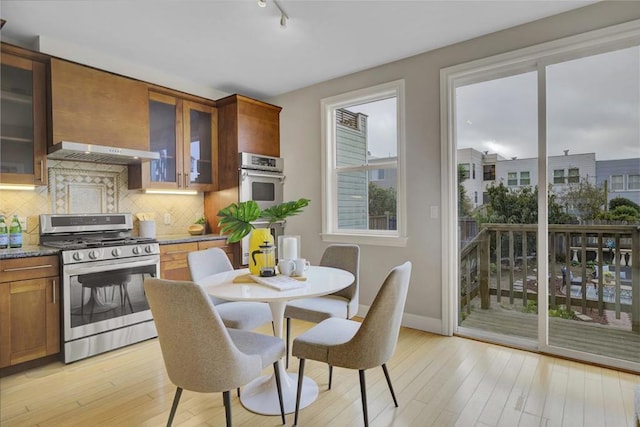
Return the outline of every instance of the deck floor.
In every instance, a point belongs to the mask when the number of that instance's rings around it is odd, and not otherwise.
[[[640,363],[640,333],[632,331],[630,327],[623,327],[607,325],[587,321],[563,319],[556,317],[549,317],[549,339],[551,345]],[[480,304],[477,298],[472,302],[474,307],[462,322],[460,326],[501,334],[537,340],[537,314],[521,312],[522,306],[505,307],[505,304],[499,304],[492,295],[491,307],[486,310],[480,309]],[[629,315],[623,312],[624,317]]]

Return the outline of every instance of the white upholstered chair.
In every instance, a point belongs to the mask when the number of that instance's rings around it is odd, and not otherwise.
[[[229,328],[248,330],[254,329],[264,324],[272,321],[272,316],[268,304],[257,302],[231,302],[220,299],[214,297],[210,297],[225,325]],[[225,252],[219,248],[211,248],[204,250],[191,252],[187,255],[187,259],[191,280],[195,282],[206,276],[222,272],[233,270],[233,267]]]
[[[263,334],[226,328],[208,296],[200,286],[192,282],[183,282],[149,278],[144,281],[144,288],[155,323],[166,369],[171,382],[177,386],[167,425],[172,424],[183,389],[203,393],[222,392],[227,426],[232,426],[230,390],[244,385],[259,376],[264,368],[270,364],[274,366],[282,420],[285,425],[285,419],[278,366],[279,360],[284,354],[284,344],[281,339]]]
[[[319,265],[341,269],[351,272],[355,278],[353,283],[348,287],[329,295],[303,299],[294,300],[288,303],[285,310],[286,326],[286,339],[287,349],[286,365],[288,369],[289,361],[290,333],[290,322],[291,318],[317,323],[329,318],[334,317],[345,319],[350,319],[356,315],[358,310],[360,250],[358,245],[351,244],[335,244],[327,247],[324,252]],[[330,368],[330,383],[331,381],[331,366]]]
[[[391,358],[395,350],[408,290],[412,266],[410,262],[405,263],[396,267],[389,273],[378,292],[363,322],[359,323],[348,319],[332,318],[323,321],[294,339],[293,344],[292,355],[300,359],[298,378],[304,378],[305,361],[309,359],[327,363],[332,366],[359,370],[361,395],[365,426],[368,426],[368,416],[366,396],[365,369],[382,366],[395,406],[398,406],[386,365],[387,361]],[[302,384],[300,380],[298,384],[294,425],[298,423],[299,406]]]

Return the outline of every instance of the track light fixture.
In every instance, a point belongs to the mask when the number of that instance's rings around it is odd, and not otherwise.
[[[280,5],[276,0],[272,0],[273,4],[276,6],[279,11],[281,15],[280,20],[280,25],[282,29],[285,29],[287,25],[287,21],[289,18]],[[267,4],[267,0],[257,0],[257,2],[258,6],[264,8]]]

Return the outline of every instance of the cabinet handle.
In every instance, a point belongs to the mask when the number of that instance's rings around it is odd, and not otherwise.
[[[32,270],[46,268],[50,268],[54,266],[50,264],[46,265],[33,266],[14,268],[4,269],[3,272],[12,272],[19,271]]]
[[[44,180],[44,162],[43,160],[39,160],[40,170],[40,182],[42,183]]]
[[[56,281],[54,278],[52,281],[52,292],[53,296],[52,301],[53,304],[56,304]]]
[[[186,253],[191,252],[186,250],[184,251],[173,251],[164,253],[167,255],[170,255]]]
[[[181,180],[182,182],[182,175],[183,174],[179,173],[177,175],[177,182],[178,188],[180,188],[182,183]]]
[[[185,173],[184,176],[184,188],[188,188],[189,186],[189,178],[188,174]]]

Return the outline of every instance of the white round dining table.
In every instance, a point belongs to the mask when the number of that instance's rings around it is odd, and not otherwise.
[[[279,338],[283,337],[284,312],[288,301],[325,295],[338,291],[350,285],[356,279],[350,272],[335,268],[319,266],[310,266],[305,272],[306,280],[301,281],[303,286],[290,290],[282,291],[256,283],[234,282],[235,277],[248,274],[248,269],[235,270],[207,276],[197,281],[210,296],[230,301],[254,301],[268,303],[272,314],[275,335]],[[252,381],[243,388],[240,399],[244,407],[253,412],[266,415],[279,415],[280,411],[275,376],[271,374],[260,377]],[[283,359],[279,364],[285,413],[293,413],[295,408],[298,374],[286,372]],[[304,377],[301,397],[300,408],[306,407],[316,399],[318,394],[318,385],[310,378]]]

